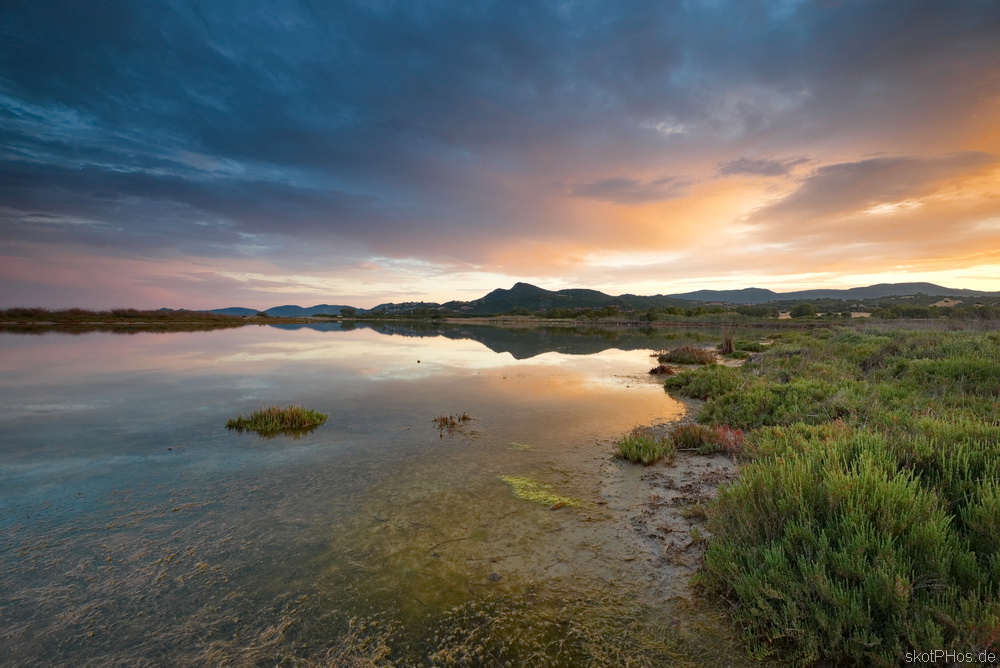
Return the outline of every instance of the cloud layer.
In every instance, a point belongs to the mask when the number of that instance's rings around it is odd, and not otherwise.
[[[465,298],[518,279],[536,280],[551,288],[583,286],[618,292],[761,284],[781,290],[815,283],[850,284],[869,276],[953,277],[957,287],[989,287],[1000,258],[1000,205],[995,193],[1000,159],[1000,12],[990,0],[944,3],[929,0],[645,2],[262,2],[102,2],[99,7],[66,0],[9,7],[0,34],[0,244],[5,305],[269,306],[275,292],[291,301],[372,302],[398,298]]]

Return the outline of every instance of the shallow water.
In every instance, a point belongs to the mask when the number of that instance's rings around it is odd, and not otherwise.
[[[255,327],[209,332],[22,336],[0,335],[0,606],[7,665],[219,663],[236,665],[383,660],[395,663],[569,665],[582,661],[675,656],[677,638],[636,633],[637,624],[659,629],[676,574],[663,567],[620,519],[634,500],[621,489],[625,464],[612,460],[612,439],[634,425],[675,420],[684,409],[647,376],[651,351],[671,344],[663,334],[457,328],[342,328]],[[298,404],[329,414],[326,424],[306,435],[268,439],[226,431],[226,419],[269,404]],[[542,485],[553,503],[519,499],[511,480]],[[474,418],[453,431],[437,429],[434,417],[464,413]]]

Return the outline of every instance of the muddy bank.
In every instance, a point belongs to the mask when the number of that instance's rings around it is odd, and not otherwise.
[[[645,466],[617,458],[613,442],[609,458],[603,467],[600,493],[608,510],[616,516],[618,539],[635,549],[634,560],[641,560],[655,573],[666,596],[690,597],[690,577],[700,568],[709,533],[706,527],[706,506],[716,496],[719,486],[734,481],[738,474],[738,464],[730,455],[723,453],[704,455],[689,451],[679,451],[671,463]],[[676,418],[647,426],[654,435],[665,435],[675,425],[693,421],[703,401],[682,398],[684,413]]]

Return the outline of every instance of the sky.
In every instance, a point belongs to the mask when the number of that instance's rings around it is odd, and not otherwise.
[[[548,289],[591,288],[614,294],[669,294],[701,289],[851,287],[883,282],[930,281],[951,287],[1000,291],[1000,3],[995,0],[560,0],[556,1],[286,0],[101,0],[3,0],[0,17],[0,306],[186,308],[330,303],[368,308],[383,302],[469,300],[522,280]]]

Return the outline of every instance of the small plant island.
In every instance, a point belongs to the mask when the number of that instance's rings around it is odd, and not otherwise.
[[[236,418],[229,420],[226,425],[227,429],[240,432],[247,431],[252,431],[262,435],[274,435],[282,433],[294,433],[314,428],[324,423],[329,415],[304,408],[300,406],[290,406],[286,407],[270,406],[256,411],[246,418],[241,414]]]

